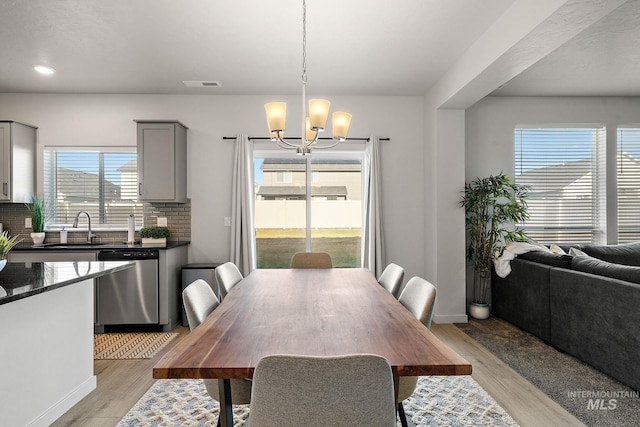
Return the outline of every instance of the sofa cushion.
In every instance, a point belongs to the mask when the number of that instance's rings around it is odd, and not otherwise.
[[[571,268],[571,262],[573,257],[569,255],[560,255],[554,254],[550,252],[538,251],[532,251],[519,255],[518,258],[543,264],[555,267],[566,268]]]
[[[640,283],[640,267],[612,263],[588,256],[574,256],[571,262],[571,268],[575,270],[626,281],[634,283]]]
[[[640,242],[638,243],[616,245],[580,245],[580,249],[587,254],[593,257],[612,263],[634,266],[640,266]]]

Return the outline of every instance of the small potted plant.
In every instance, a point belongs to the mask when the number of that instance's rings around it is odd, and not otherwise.
[[[44,199],[36,195],[32,195],[30,204],[27,204],[31,217],[32,232],[30,235],[34,244],[38,245],[43,243],[45,239],[45,234],[44,230],[45,224],[45,218],[46,208]]]
[[[0,235],[0,271],[6,266],[7,260],[7,256],[10,250],[17,244],[22,240],[17,240],[18,236],[10,237],[7,231],[3,231]]]
[[[143,246],[166,246],[166,238],[170,235],[168,228],[163,226],[147,226],[140,229],[141,242]]]
[[[490,287],[492,266],[494,259],[501,255],[505,247],[511,242],[527,240],[524,231],[516,228],[516,224],[521,224],[528,219],[526,198],[529,190],[526,186],[513,183],[510,177],[501,172],[499,175],[486,178],[476,178],[472,183],[465,183],[465,187],[461,205],[465,209],[466,221],[466,227],[469,232],[469,245],[466,258],[472,263],[474,271],[473,297],[469,309],[470,315],[475,318],[482,319],[489,317],[489,307],[487,299]]]

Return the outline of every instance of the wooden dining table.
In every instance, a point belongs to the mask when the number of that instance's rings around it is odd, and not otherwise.
[[[471,375],[471,364],[437,338],[386,290],[379,285],[370,271],[362,268],[334,268],[330,269],[259,269],[252,272],[230,291],[220,305],[194,330],[163,356],[153,368],[153,378],[162,379],[199,378],[204,379],[219,379],[220,397],[220,419],[223,426],[233,426],[230,378],[251,378],[258,361],[265,356],[275,354],[287,354],[327,356],[363,353],[375,354],[385,357],[391,365],[397,387],[399,376],[442,375]]]

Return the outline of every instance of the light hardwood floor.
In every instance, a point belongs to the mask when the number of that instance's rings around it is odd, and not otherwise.
[[[583,426],[582,423],[545,395],[534,386],[453,325],[444,325],[432,324],[431,329],[438,337],[470,362],[473,367],[473,377],[522,427],[535,426]],[[175,339],[153,359],[107,361],[95,360],[95,370],[98,385],[96,389],[55,423],[54,427],[70,426],[113,427],[118,422],[149,388],[155,380],[151,377],[151,369],[159,358],[188,332],[188,328],[183,327],[176,330],[182,334]]]

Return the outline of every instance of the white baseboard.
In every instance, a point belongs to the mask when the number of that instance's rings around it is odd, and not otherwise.
[[[463,323],[468,323],[468,315],[442,315],[434,314],[433,319],[432,319],[434,323],[440,324]]]
[[[82,383],[59,401],[39,416],[29,424],[29,426],[38,427],[48,427],[65,413],[79,402],[96,388],[97,384],[97,377],[93,375]]]

